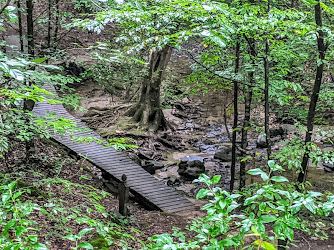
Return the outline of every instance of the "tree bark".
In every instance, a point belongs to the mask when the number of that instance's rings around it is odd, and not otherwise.
[[[324,33],[322,29],[321,31],[322,25],[322,16],[320,2],[321,1],[317,0],[318,3],[315,7],[315,18],[318,29],[318,35],[317,42],[318,48],[319,58],[321,62],[317,64],[316,76],[315,81],[313,88],[307,119],[307,128],[305,140],[305,144],[306,148],[304,154],[302,164],[301,163],[302,172],[299,173],[298,180],[301,183],[305,183],[308,169],[308,163],[310,150],[308,147],[309,142],[311,142],[312,132],[313,134],[314,122],[315,112],[320,90],[321,84],[322,82],[324,65],[322,61],[325,59],[325,55],[328,45],[325,45],[324,40]]]
[[[55,4],[56,8],[55,24],[54,37],[54,43],[56,43],[58,35],[59,25],[59,19],[60,13],[59,0],[56,0]]]
[[[133,117],[134,122],[139,122],[141,127],[151,131],[164,130],[168,129],[169,125],[164,116],[162,110],[160,106],[160,89],[164,73],[170,59],[172,51],[172,47],[166,46],[162,49],[151,53],[149,67],[149,71],[142,84],[141,95],[138,103],[125,114]]]
[[[236,139],[238,123],[238,85],[237,81],[234,81],[234,115],[233,122],[232,143],[232,155],[231,172],[230,187],[230,191],[231,193],[234,189],[235,170],[236,162]],[[236,52],[235,69],[234,71],[236,75],[239,71],[240,53],[240,43],[241,42],[237,41],[236,48]]]
[[[47,42],[47,48],[50,49],[51,45],[51,35],[52,25],[51,27],[52,23],[52,0],[48,0],[48,25]]]
[[[265,130],[266,137],[267,151],[267,159],[270,160],[271,152],[270,129],[269,131],[269,112],[270,114],[269,107],[269,87],[270,83],[269,74],[269,61],[268,59],[270,55],[270,46],[269,41],[270,40],[266,39],[266,51],[265,49],[266,54],[264,59],[264,63],[265,75],[264,74],[265,82]],[[268,0],[268,14],[270,11],[270,4],[271,4],[270,0]]]
[[[244,120],[242,129],[241,134],[242,138],[241,139],[241,146],[242,150],[241,153],[241,157],[244,157],[248,143],[248,130],[250,122],[251,105],[252,101],[253,92],[251,87],[248,87],[246,91],[245,92],[245,109]],[[241,161],[240,166],[240,185],[239,187],[240,189],[246,186],[246,161]],[[245,36],[246,41],[247,40],[249,47],[249,53],[251,56],[251,60],[253,66],[255,64],[254,59],[256,55],[255,41],[253,38],[249,38]],[[249,80],[251,85],[255,86],[254,72],[250,72],[249,75]]]
[[[23,35],[22,18],[21,9],[21,5],[20,1],[22,0],[17,0],[18,17],[19,34],[20,38],[20,51],[23,52],[24,52],[24,44]]]
[[[35,53],[34,38],[34,33],[33,14],[33,0],[28,0],[26,1],[27,15],[27,29],[28,47],[28,52],[31,57],[34,57]]]

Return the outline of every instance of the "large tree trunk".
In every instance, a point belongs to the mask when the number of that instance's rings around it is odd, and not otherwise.
[[[142,86],[141,94],[139,102],[125,114],[129,116],[132,116],[134,121],[140,123],[140,127],[152,131],[162,130],[166,130],[169,126],[163,114],[162,110],[160,106],[160,89],[164,73],[171,56],[172,51],[172,47],[166,45],[163,49],[153,52],[150,57],[150,62],[148,75],[144,79]]]
[[[307,128],[305,140],[306,151],[305,151],[301,167],[302,167],[302,172],[299,173],[298,180],[301,183],[305,182],[307,174],[308,169],[308,165],[309,155],[310,150],[308,147],[309,142],[311,142],[312,132],[313,134],[314,120],[316,107],[319,95],[321,85],[323,76],[323,71],[324,65],[323,61],[325,58],[325,53],[328,46],[324,42],[324,32],[320,29],[318,31],[317,45],[318,44],[319,59],[321,60],[321,63],[318,63],[315,81],[311,98],[309,108],[307,119]],[[317,0],[318,4],[315,7],[315,17],[316,23],[318,28],[322,28],[322,18],[320,2],[321,1]]]

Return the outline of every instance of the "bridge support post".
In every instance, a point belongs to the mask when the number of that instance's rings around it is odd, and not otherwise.
[[[128,210],[127,205],[126,205],[129,199],[129,188],[126,181],[127,181],[127,178],[125,174],[123,174],[122,177],[122,179],[119,185],[119,213],[124,216],[128,216],[129,215],[129,211]]]

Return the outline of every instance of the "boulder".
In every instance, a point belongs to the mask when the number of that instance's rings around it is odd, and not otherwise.
[[[232,160],[232,146],[221,146],[217,149],[219,150],[214,154],[214,159],[217,159],[223,162],[231,162]],[[241,155],[239,151],[237,149],[236,153],[238,157],[239,156]]]
[[[232,147],[225,146],[221,146],[218,151],[214,154],[214,159],[218,159],[224,162],[228,162],[232,161]]]
[[[267,148],[268,146],[266,141],[266,137],[264,135],[260,134],[258,137],[257,141],[256,145],[257,143],[257,148]]]
[[[203,157],[195,156],[187,156],[182,158],[180,164],[179,162],[179,167],[178,171],[179,175],[184,177],[185,179],[189,180],[193,180],[199,177],[200,174],[205,172],[204,159]]]
[[[270,130],[270,137],[272,138],[276,138],[274,137],[280,136],[282,138],[287,132],[286,128],[285,130],[281,125],[280,127],[272,128]]]
[[[285,132],[283,133],[288,134],[296,134],[298,133],[298,129],[295,125],[289,124],[282,124],[281,127]]]

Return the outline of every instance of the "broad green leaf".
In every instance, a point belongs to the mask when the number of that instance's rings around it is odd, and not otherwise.
[[[94,249],[94,248],[90,243],[86,242],[84,242],[80,243],[77,247],[78,249],[82,248],[89,249]]]
[[[213,177],[211,181],[212,181],[212,184],[216,184],[220,181],[221,177],[220,175],[217,175]]]
[[[28,240],[32,242],[37,242],[38,240],[38,236],[36,235],[30,235],[26,238],[30,239]]]
[[[6,204],[7,202],[11,197],[12,196],[8,193],[4,193],[3,195],[2,193],[2,203]]]
[[[304,206],[310,211],[314,214],[316,213],[316,208],[317,210],[315,203],[312,201],[307,201],[307,200],[303,202]]]
[[[81,230],[78,234],[78,235],[80,238],[84,235],[88,233],[93,230],[95,229],[93,228],[85,228]]]
[[[267,250],[276,250],[275,246],[268,242],[264,241],[261,243],[261,247]]]
[[[200,199],[206,197],[211,191],[207,189],[202,189],[197,193],[196,198],[196,199]]]
[[[40,243],[37,243],[32,245],[32,249],[37,250],[48,250],[48,249],[44,244]]]
[[[247,206],[253,202],[255,200],[257,200],[255,199],[259,196],[257,195],[253,195],[255,196],[249,197],[245,200],[244,205]]]
[[[274,176],[270,178],[271,181],[278,182],[288,182],[290,181],[286,178],[282,176]]]
[[[42,57],[44,58],[38,58],[32,61],[32,62],[37,63],[41,63],[45,61],[46,59],[46,57]]]
[[[212,41],[221,47],[226,47],[226,45],[225,41],[219,36],[220,35],[215,33],[217,32],[209,31],[210,32],[210,36],[209,36],[211,41]]]
[[[2,62],[0,62],[0,71],[1,69],[4,73],[8,74],[10,70],[10,69],[6,63]]]
[[[16,69],[10,69],[9,74],[14,78],[19,81],[23,81],[24,80],[24,76],[22,72]]]
[[[301,0],[301,2],[302,2],[309,7],[313,7],[319,3],[318,1],[312,0]]]
[[[265,172],[258,168],[254,169],[252,169],[247,172],[248,174],[253,175],[260,175],[263,180],[263,181],[267,181],[269,178],[267,174]]]
[[[276,216],[272,215],[262,215],[258,220],[258,222],[263,223],[268,223],[272,222],[276,220]]]
[[[63,239],[67,239],[71,241],[77,241],[78,237],[79,236],[73,235],[66,235],[68,236],[64,236]]]

